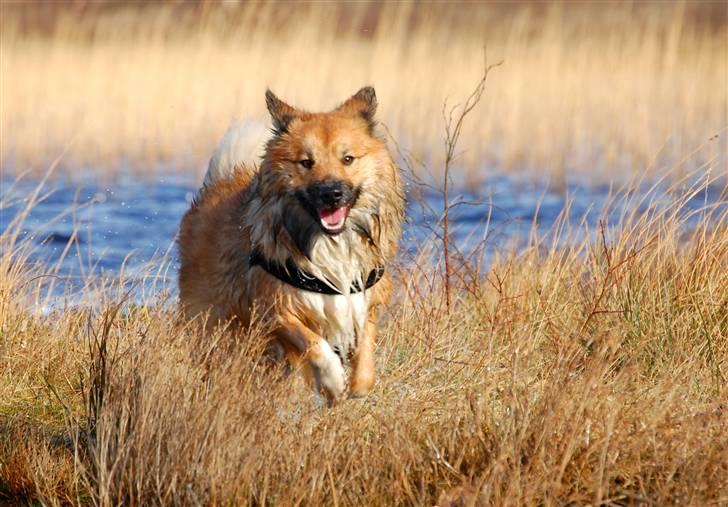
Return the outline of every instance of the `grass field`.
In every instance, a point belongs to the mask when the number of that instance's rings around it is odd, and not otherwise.
[[[240,504],[263,505],[568,505],[725,505],[728,500],[728,422],[726,399],[726,368],[728,356],[728,207],[714,206],[690,214],[683,203],[705,189],[701,185],[677,195],[672,205],[637,214],[633,205],[625,206],[617,227],[563,226],[560,237],[586,235],[561,246],[534,238],[531,247],[500,257],[481,279],[465,265],[454,271],[452,311],[447,312],[439,264],[413,262],[395,269],[401,290],[387,310],[376,356],[379,381],[368,400],[347,400],[330,409],[320,407],[296,376],[282,376],[261,360],[261,329],[204,336],[182,323],[174,307],[159,296],[142,302],[125,300],[122,290],[110,288],[97,293],[94,309],[72,308],[44,314],[32,309],[48,268],[23,263],[23,243],[14,242],[12,229],[0,236],[0,355],[0,498],[47,504],[142,505]]]
[[[423,244],[419,256],[391,265],[399,290],[386,309],[376,352],[378,381],[370,397],[323,408],[297,376],[288,376],[261,358],[264,328],[204,335],[181,319],[174,299],[162,292],[131,298],[127,286],[90,278],[86,293],[94,304],[44,310],[43,296],[57,273],[54,266],[31,261],[32,242],[23,238],[22,214],[0,236],[0,501],[30,505],[696,505],[728,506],[728,205],[726,201],[726,14],[712,3],[584,4],[455,4],[272,4],[252,2],[221,11],[214,2],[156,4],[137,10],[77,1],[39,7],[5,2],[0,20],[0,131],[3,171],[46,170],[48,161],[65,152],[56,171],[65,176],[93,168],[106,176],[132,167],[143,172],[168,163],[177,170],[198,170],[232,117],[250,115],[265,122],[262,93],[267,85],[292,101],[317,110],[371,82],[377,86],[382,118],[399,142],[436,172],[442,166],[443,100],[463,101],[483,72],[483,42],[490,62],[506,61],[489,75],[486,95],[465,123],[455,170],[474,176],[492,165],[513,170],[535,168],[547,173],[578,172],[594,180],[655,170],[670,174],[671,188],[653,202],[638,184],[602,209],[601,224],[559,222],[548,236],[533,234],[525,247],[504,243],[490,266],[464,261],[453,266],[448,306],[440,244]],[[699,208],[687,205],[718,188],[725,194]],[[0,191],[0,212],[9,205]]]
[[[607,174],[663,169],[728,126],[728,16],[722,2],[699,2],[435,3],[291,3],[250,2],[240,4],[209,2],[154,3],[134,9],[88,2],[2,2],[0,21],[0,160],[5,168],[42,170],[64,149],[66,167],[104,172],[131,165],[145,172],[162,164],[182,170],[201,170],[212,148],[234,118],[266,120],[263,95],[267,86],[302,108],[331,108],[365,84],[375,84],[381,102],[380,117],[403,146],[437,169],[442,159],[443,102],[457,103],[482,73],[484,46],[490,61],[504,61],[463,135],[461,164],[476,174],[490,167]],[[723,135],[697,165],[718,155],[725,162],[727,146]]]

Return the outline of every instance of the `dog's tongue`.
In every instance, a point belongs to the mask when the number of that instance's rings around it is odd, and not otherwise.
[[[338,207],[340,208],[328,209],[317,209],[319,216],[327,225],[334,226],[342,222],[346,217],[348,211],[348,207]]]

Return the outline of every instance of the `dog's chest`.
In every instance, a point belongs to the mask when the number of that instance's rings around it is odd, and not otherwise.
[[[328,295],[305,291],[300,291],[299,296],[301,304],[309,311],[309,317],[319,325],[317,331],[344,360],[357,346],[357,337],[364,333],[367,320],[369,303],[369,291],[363,291],[349,296],[339,295]]]

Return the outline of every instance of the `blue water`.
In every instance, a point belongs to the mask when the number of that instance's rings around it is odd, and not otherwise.
[[[180,219],[189,206],[202,178],[172,172],[151,177],[142,177],[124,172],[111,181],[56,176],[45,183],[39,192],[46,197],[34,206],[22,223],[20,239],[32,244],[31,260],[47,267],[58,266],[57,277],[64,282],[55,285],[60,294],[69,288],[78,288],[90,274],[95,278],[116,278],[122,268],[128,280],[163,266],[164,277],[161,285],[174,291],[177,263],[175,239]],[[511,175],[494,172],[475,187],[456,183],[451,195],[452,210],[450,215],[454,247],[466,255],[476,253],[487,261],[497,251],[525,244],[533,226],[540,236],[547,236],[562,213],[569,223],[596,226],[606,203],[616,201],[612,215],[616,216],[632,203],[638,203],[651,186],[644,183],[629,195],[619,193],[615,185],[593,184],[587,181],[574,181],[558,187],[532,174]],[[403,256],[413,257],[441,231],[437,223],[443,209],[442,194],[435,189],[409,182],[408,187],[408,214],[402,244]],[[38,188],[39,180],[5,175],[0,180],[0,201],[5,206],[0,211],[0,232],[6,230],[26,206],[29,197]],[[706,186],[689,201],[687,209],[699,209],[707,204],[726,206],[721,196],[725,190],[725,181]],[[664,205],[670,205],[669,195],[660,193],[659,187],[641,205],[644,212],[650,203],[662,200]]]

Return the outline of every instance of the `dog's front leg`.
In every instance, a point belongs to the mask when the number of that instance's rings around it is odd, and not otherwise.
[[[364,397],[370,392],[373,386],[375,377],[374,358],[374,344],[377,330],[376,321],[376,316],[373,311],[369,316],[363,335],[358,341],[357,348],[352,357],[352,374],[350,382],[350,391],[352,397]]]
[[[316,383],[330,403],[341,398],[346,388],[345,373],[339,357],[333,350],[326,340],[308,328],[296,318],[288,318],[276,332],[277,338],[291,345],[308,360]]]

